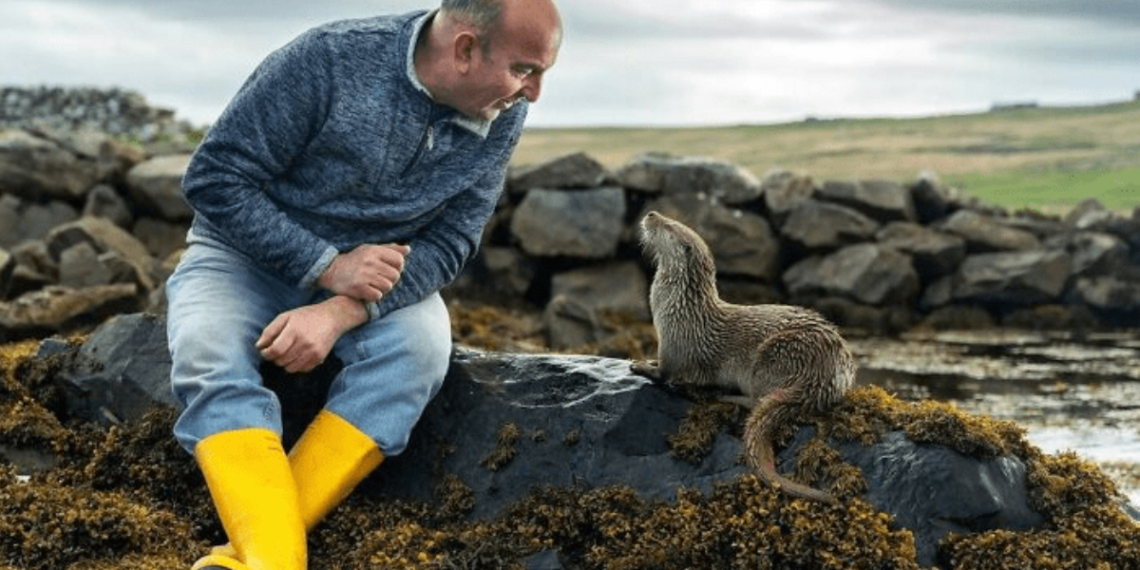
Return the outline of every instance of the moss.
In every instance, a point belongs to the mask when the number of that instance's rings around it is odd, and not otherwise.
[[[739,426],[742,420],[742,407],[730,403],[711,401],[701,401],[690,406],[684,419],[679,424],[677,433],[669,435],[667,439],[670,451],[674,458],[698,465],[712,449],[718,433]]]
[[[495,448],[482,459],[481,464],[490,471],[495,472],[510,463],[519,451],[517,447],[522,434],[520,427],[513,422],[505,422],[499,428]]]
[[[1025,459],[1032,505],[1046,517],[1045,527],[1031,532],[998,531],[947,537],[941,545],[943,569],[1054,568],[1095,569],[1140,567],[1140,530],[1116,505],[1115,487],[1096,467],[1072,454],[1044,455],[1025,442],[1023,431],[1014,424],[971,416],[942,403],[904,403],[877,387],[858,387],[829,414],[801,417],[800,423],[815,427],[815,434],[798,451],[793,477],[841,498],[835,506],[793,499],[748,476],[716,486],[709,496],[682,488],[674,502],[644,500],[627,486],[598,489],[537,488],[494,520],[466,520],[474,504],[474,492],[459,479],[441,474],[436,503],[428,504],[355,494],[310,533],[310,567],[314,570],[350,568],[522,568],[526,556],[555,549],[568,569],[917,568],[913,536],[860,498],[866,484],[857,468],[845,463],[829,441],[854,441],[870,445],[890,430],[904,430],[917,440],[944,444],[981,457],[1008,453]],[[34,350],[27,346],[0,348],[3,377],[0,405],[7,406],[0,440],[22,438],[31,445],[62,445],[61,462],[56,468],[20,484],[12,467],[0,466],[0,568],[98,570],[134,568],[186,568],[211,545],[225,540],[199,472],[171,435],[174,413],[163,410],[121,427],[106,428],[60,421],[37,399],[36,390],[49,384],[14,372]],[[737,434],[745,414],[731,405],[702,401],[691,409],[677,435],[696,453],[720,431]],[[525,432],[518,425],[501,425],[491,463],[501,468],[515,454]],[[777,443],[786,443],[797,427],[789,424],[777,435]],[[568,446],[578,441],[582,432],[576,429],[561,436]]]

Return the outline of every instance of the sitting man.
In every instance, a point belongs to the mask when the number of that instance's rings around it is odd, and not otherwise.
[[[184,195],[196,214],[181,263],[168,282],[168,334],[172,360],[172,388],[183,408],[174,428],[176,439],[198,462],[230,542],[194,564],[195,569],[295,570],[307,567],[306,534],[372,470],[405,448],[413,426],[445,378],[451,347],[449,315],[439,293],[476,253],[481,235],[501,192],[508,162],[517,143],[529,104],[539,98],[544,72],[554,64],[563,32],[554,0],[444,0],[439,10],[332,23],[310,30],[266,58],[240,89],[196,151],[183,180]],[[311,371],[331,353],[343,362],[323,408],[287,456],[281,444],[282,421],[278,398],[264,386],[258,369],[263,358],[292,373]]]

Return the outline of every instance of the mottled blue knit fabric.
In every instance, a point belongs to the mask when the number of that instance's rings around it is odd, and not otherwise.
[[[362,244],[406,243],[411,246],[398,287],[368,308],[372,319],[417,302],[451,282],[477,251],[481,233],[501,193],[507,164],[521,132],[528,105],[523,100],[490,123],[479,123],[432,101],[415,77],[411,61],[416,35],[431,14],[422,12],[337,22],[314,28],[267,57],[240,89],[195,152],[183,180],[184,195],[196,213],[188,240],[208,239],[220,241],[244,253],[301,288],[312,288],[338,252],[346,252]]]

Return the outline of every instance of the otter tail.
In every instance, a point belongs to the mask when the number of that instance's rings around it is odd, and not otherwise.
[[[744,436],[748,461],[763,481],[794,496],[810,499],[832,504],[837,502],[830,494],[793,481],[779,474],[775,466],[775,455],[772,445],[773,432],[779,426],[793,419],[799,406],[791,404],[796,400],[795,389],[778,389],[760,399],[753,408],[746,422]]]

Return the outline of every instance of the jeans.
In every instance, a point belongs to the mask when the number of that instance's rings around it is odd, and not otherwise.
[[[167,329],[172,361],[172,391],[183,408],[173,430],[178,441],[189,453],[201,439],[223,431],[259,427],[282,433],[281,408],[276,394],[264,386],[259,371],[262,358],[255,344],[265,326],[282,312],[326,299],[328,292],[300,289],[282,280],[239,251],[214,241],[196,241],[189,246],[167,284],[168,303]],[[441,386],[449,364],[451,345],[449,314],[438,292],[422,301],[366,323],[340,337],[332,350],[344,366],[330,386],[325,407],[371,437],[386,456],[396,456],[405,448],[413,426]]]

